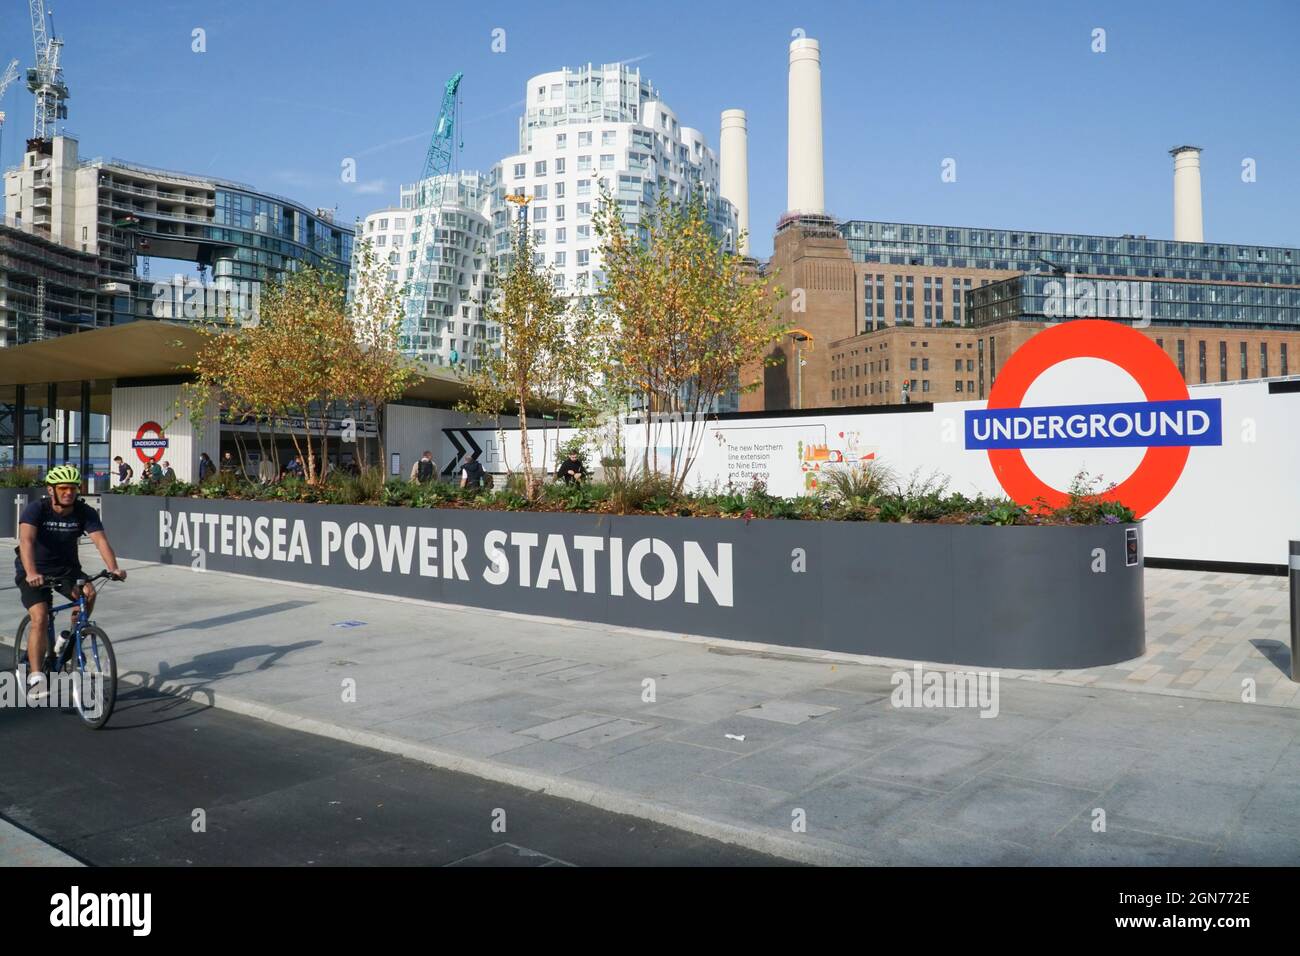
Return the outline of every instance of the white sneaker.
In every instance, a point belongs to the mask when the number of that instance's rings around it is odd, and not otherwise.
[[[27,684],[27,699],[30,701],[38,701],[43,700],[49,696],[48,679],[44,673],[37,673],[29,676]]]

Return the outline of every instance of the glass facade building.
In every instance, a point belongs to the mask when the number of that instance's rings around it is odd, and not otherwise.
[[[1141,236],[1111,237],[1001,229],[940,226],[854,220],[838,226],[855,262],[1010,271],[1023,274],[963,291],[967,324],[986,325],[1009,320],[1049,321],[1079,317],[1150,319],[1152,324],[1183,326],[1203,325],[1300,331],[1300,249],[1257,245],[1156,240]]]
[[[839,228],[855,261],[1008,270],[1024,272],[1062,270],[1081,274],[1221,282],[1300,285],[1300,249],[1293,248],[1217,243],[1194,243],[1149,239],[1144,236],[1108,237],[1016,230],[922,225],[856,220],[842,223]]]
[[[1140,279],[1097,280],[1042,272],[1027,274],[973,289],[969,294],[970,324],[982,326],[1008,320],[1053,321],[1064,318],[1087,317],[1150,319],[1151,325],[1236,327],[1300,331],[1300,288],[1264,284],[1185,282]]]

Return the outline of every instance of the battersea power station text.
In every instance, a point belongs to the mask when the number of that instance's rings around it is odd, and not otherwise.
[[[691,605],[706,600],[720,607],[733,607],[732,543],[721,542],[705,547],[690,539],[676,546],[654,536],[631,539],[615,536],[488,530],[473,551],[464,529],[360,522],[310,521],[296,518],[189,512],[159,512],[158,543],[161,548],[261,561],[344,566],[359,572],[374,568],[389,573],[467,582],[473,572],[490,585],[560,590],[618,597],[633,595],[649,601],[679,600]]]

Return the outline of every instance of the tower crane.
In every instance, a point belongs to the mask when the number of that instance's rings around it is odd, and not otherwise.
[[[437,211],[441,205],[447,176],[451,171],[453,155],[456,147],[457,95],[463,72],[457,71],[445,84],[437,124],[432,136],[421,176],[417,183],[413,207],[419,225],[413,250],[415,257],[414,281],[410,284],[401,343],[404,350],[416,350],[431,286],[432,261],[426,253],[426,245],[434,235]]]
[[[33,138],[46,139],[53,137],[58,120],[68,117],[65,102],[69,95],[63,76],[60,60],[63,41],[46,28],[46,20],[48,15],[52,29],[52,11],[47,15],[43,0],[29,0],[29,8],[35,52],[35,66],[27,71],[27,88],[35,95],[35,109]]]
[[[0,104],[2,104],[4,95],[9,87],[17,79],[19,61],[16,59],[10,62],[0,77]],[[2,146],[3,142],[2,137],[5,115],[4,111],[0,109],[0,157],[3,157]]]

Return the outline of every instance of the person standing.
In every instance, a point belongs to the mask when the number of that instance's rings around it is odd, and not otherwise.
[[[200,484],[215,473],[215,466],[208,454],[204,452],[200,454],[198,465],[198,480]]]
[[[478,452],[471,452],[466,455],[462,463],[460,488],[470,487],[479,488],[483,487],[486,481],[486,474],[482,465],[478,460]]]
[[[121,455],[115,456],[114,461],[117,467],[119,486],[128,485],[131,481],[135,472],[130,465],[125,462]]]
[[[421,458],[416,462],[415,469],[415,474],[416,480],[422,484],[427,484],[433,481],[436,473],[436,465],[433,460],[431,451],[426,450]]]
[[[223,454],[220,466],[220,471],[224,474],[228,474],[232,476],[236,473],[236,462],[231,452],[227,451]]]
[[[164,480],[172,482],[177,480],[175,472],[168,461],[162,461],[162,476]]]
[[[164,475],[162,467],[157,460],[150,462],[147,470],[148,478],[151,482],[156,482],[161,481]]]

